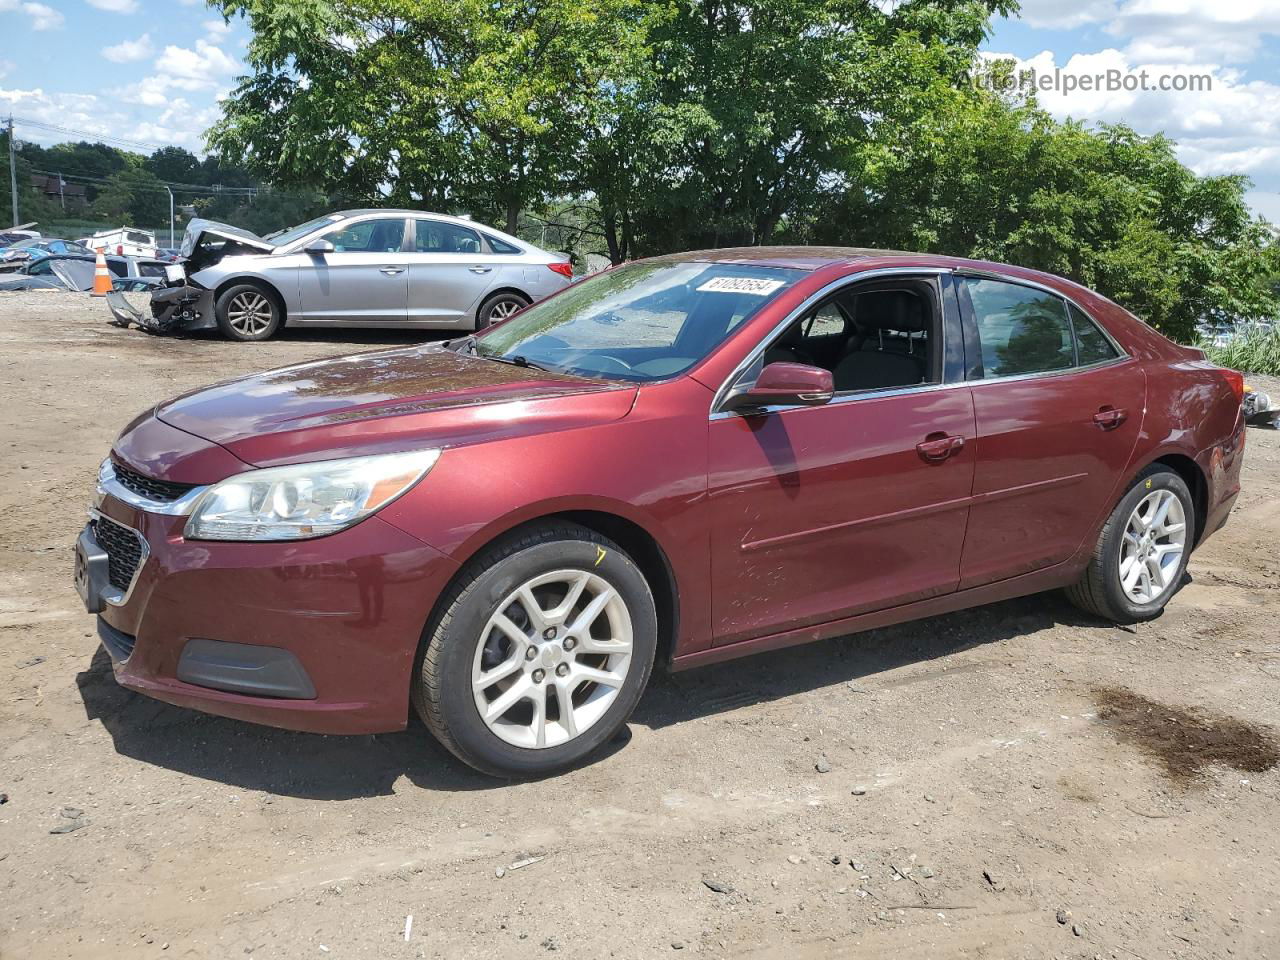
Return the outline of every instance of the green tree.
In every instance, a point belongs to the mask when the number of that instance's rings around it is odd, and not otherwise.
[[[176,146],[168,146],[156,150],[142,165],[160,180],[188,184],[201,182],[199,178],[201,171],[200,159],[184,148]]]
[[[149,171],[138,166],[131,166],[110,177],[93,204],[94,213],[105,220],[122,224],[152,227],[168,221],[168,195],[162,183]]]
[[[376,203],[418,202],[441,209],[465,208],[515,229],[520,211],[560,191],[599,102],[630,52],[643,38],[648,6],[635,0],[411,0],[226,0],[222,8],[228,16],[243,14],[255,33],[246,60],[253,71],[223,104],[223,118],[210,133],[210,144],[225,157],[252,165],[256,172],[281,185],[316,188]]]
[[[884,130],[854,158],[842,187],[830,196],[829,215],[791,223],[794,239],[917,250],[1015,263],[1063,275],[1102,292],[1170,336],[1190,340],[1198,321],[1215,317],[1255,319],[1274,315],[1278,306],[1271,280],[1280,264],[1280,254],[1269,226],[1251,217],[1244,197],[1248,182],[1242,177],[1198,177],[1176,159],[1175,144],[1163,136],[1142,137],[1124,125],[1088,127],[1078,122],[1057,123],[1031,101],[961,88],[909,121]]]

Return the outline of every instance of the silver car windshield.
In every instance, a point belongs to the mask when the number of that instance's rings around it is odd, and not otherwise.
[[[340,217],[329,215],[312,220],[276,233],[266,235],[264,239],[270,240],[278,246],[282,246],[332,224],[339,221]]]
[[[765,305],[806,274],[803,270],[722,263],[656,261],[631,264],[598,274],[526,310],[475,339],[475,352],[482,357],[586,376],[640,382],[671,378],[694,366]]]

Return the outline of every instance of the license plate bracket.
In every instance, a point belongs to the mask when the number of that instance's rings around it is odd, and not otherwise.
[[[105,608],[103,593],[109,585],[108,576],[109,557],[107,553],[97,541],[94,535],[93,524],[88,524],[82,531],[77,541],[74,553],[74,585],[84,604],[88,613],[95,614],[102,612]]]

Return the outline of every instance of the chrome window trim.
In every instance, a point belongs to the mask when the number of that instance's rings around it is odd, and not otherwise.
[[[837,290],[857,283],[882,277],[918,276],[937,277],[954,272],[950,267],[885,267],[843,276],[829,283],[808,297],[775,325],[731,372],[714,395],[709,412],[709,419],[715,420],[744,415],[739,411],[719,409],[738,379],[765,351],[769,343],[805,313]],[[891,389],[837,393],[826,406],[849,401],[928,390],[965,384],[923,384]],[[752,413],[814,408],[791,405],[753,408]],[[945,321],[940,330],[941,337],[945,338]],[[945,339],[942,344],[945,357]]]
[[[126,589],[122,591],[108,582],[105,589],[100,593],[101,600],[113,606],[122,606],[127,603],[150,556],[149,546],[145,538],[138,530],[104,514],[95,508],[91,508],[88,513],[95,523],[94,537],[97,541],[96,522],[104,519],[133,533],[140,546],[140,557],[131,579]]]
[[[196,503],[209,488],[209,484],[195,487],[172,502],[155,501],[137,494],[127,488],[117,479],[111,459],[108,457],[100,466],[97,482],[97,491],[100,504],[101,498],[108,495],[138,510],[149,513],[170,516],[186,516],[191,513]]]
[[[1051,294],[1073,306],[1094,324],[1117,352],[1118,357],[1086,366],[1075,366],[1066,369],[1073,370],[1086,369],[1126,359],[1132,356],[1114,338],[1104,324],[1100,323],[1093,314],[1072,297],[1052,287],[1032,280],[1010,276],[992,271],[962,268],[957,268],[951,272],[958,278],[970,277],[977,279],[993,280],[1031,288]],[[1034,374],[1021,374],[1003,378],[992,378],[992,381],[1030,376]],[[1065,371],[1050,371],[1056,373]],[[970,381],[975,383],[984,381]]]

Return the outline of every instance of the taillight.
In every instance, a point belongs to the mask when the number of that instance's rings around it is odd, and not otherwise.
[[[572,279],[573,273],[573,268],[571,263],[567,262],[556,262],[546,264],[550,270],[567,278]]]
[[[1245,389],[1245,378],[1242,372],[1226,368],[1221,368],[1220,372],[1231,387],[1236,396],[1237,402],[1243,404]]]

